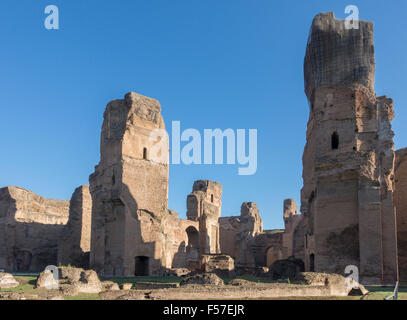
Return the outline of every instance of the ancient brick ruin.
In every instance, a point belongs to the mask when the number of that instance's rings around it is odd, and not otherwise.
[[[348,265],[358,266],[363,283],[394,283],[399,273],[401,280],[407,279],[407,199],[404,195],[407,188],[407,149],[394,151],[392,121],[394,116],[393,101],[385,97],[376,97],[374,86],[375,65],[372,23],[361,21],[359,29],[346,29],[343,21],[335,19],[333,13],[324,13],[316,16],[313,22],[306,50],[304,66],[305,90],[309,103],[309,118],[303,160],[303,187],[301,191],[301,215],[293,198],[283,202],[284,230],[264,230],[259,207],[253,202],[243,202],[239,216],[221,217],[222,187],[221,183],[205,180],[194,181],[190,195],[186,196],[187,210],[185,219],[178,218],[178,213],[168,208],[169,169],[169,147],[164,132],[165,126],[159,101],[131,92],[125,95],[124,99],[110,101],[105,110],[100,143],[100,161],[89,179],[90,185],[77,188],[70,201],[49,200],[17,187],[0,188],[0,269],[12,271],[42,271],[47,265],[58,264],[92,268],[104,276],[132,276],[178,274],[190,271],[214,272],[224,274],[266,274],[275,267],[282,273],[283,261],[291,261],[307,271],[313,271],[343,274]]]
[[[383,281],[393,282],[396,278],[397,270],[396,222],[395,207],[393,201],[394,179],[394,155],[393,132],[390,126],[394,116],[392,100],[385,97],[377,98],[374,89],[374,74],[375,68],[373,34],[373,23],[360,21],[358,29],[346,29],[344,22],[335,19],[332,12],[317,15],[313,22],[308,42],[304,65],[305,89],[309,102],[310,114],[303,160],[303,174],[304,186],[301,193],[301,210],[306,220],[305,239],[305,266],[310,270],[343,273],[347,265],[358,265],[362,279],[376,283]]]
[[[396,158],[394,170],[395,170],[395,182],[394,201],[396,205],[397,217],[397,233],[398,255],[399,275],[401,281],[407,281],[407,148],[396,151]]]
[[[39,196],[25,189],[17,187],[5,187],[0,190],[0,269],[20,271],[34,271],[41,270],[48,265],[57,263],[58,247],[59,238],[69,218],[69,201],[47,199]]]

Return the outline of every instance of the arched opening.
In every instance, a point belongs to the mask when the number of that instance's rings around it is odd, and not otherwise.
[[[310,265],[309,263],[310,267],[310,272],[315,272],[315,256],[314,254],[310,254],[309,261]]]
[[[191,226],[186,229],[186,231],[188,238],[188,243],[186,249],[187,256],[187,260],[192,261],[197,261],[199,258],[199,234],[196,228],[192,226]]]
[[[147,153],[147,148],[143,148],[143,158],[144,160],[148,160]]]
[[[199,246],[199,235],[197,229],[194,227],[191,226],[186,229],[186,230],[188,238],[188,246],[197,247]]]
[[[211,194],[211,203],[215,202],[214,201],[214,196],[215,195]]]
[[[15,262],[17,271],[29,271],[31,266],[32,257],[32,253],[27,250],[20,250],[15,253]]]
[[[135,276],[148,276],[149,274],[149,258],[145,256],[138,256],[136,257],[135,258]]]
[[[273,247],[269,247],[266,251],[266,266],[269,267],[275,262],[282,259],[282,254],[280,249]]]
[[[334,132],[331,137],[331,144],[332,150],[335,150],[339,148],[339,136],[337,132]]]

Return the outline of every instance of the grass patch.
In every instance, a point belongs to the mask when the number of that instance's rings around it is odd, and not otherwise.
[[[30,293],[35,290],[34,289],[36,281],[36,277],[32,276],[16,276],[15,278],[20,284],[20,285],[14,288],[4,289],[0,289],[0,292],[25,292]]]

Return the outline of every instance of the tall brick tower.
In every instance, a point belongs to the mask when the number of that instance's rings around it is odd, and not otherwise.
[[[307,140],[303,157],[303,179],[304,185],[301,195],[301,210],[305,218],[305,268],[310,271],[344,273],[346,265],[356,265],[359,269],[361,280],[365,283],[395,282],[397,273],[397,257],[395,211],[393,203],[394,153],[393,135],[391,123],[394,116],[393,101],[385,97],[377,98],[374,89],[374,73],[375,69],[373,31],[373,24],[369,22],[359,21],[359,29],[346,29],[344,21],[334,19],[334,14],[330,12],[317,15],[313,21],[308,41],[304,65],[305,91],[308,98],[310,111],[307,133]]]
[[[101,137],[101,159],[94,172],[90,177],[90,189],[93,201],[92,218],[91,252],[90,266],[105,275],[133,275],[137,273],[145,275],[154,273],[154,269],[159,269],[164,250],[163,245],[162,233],[152,231],[161,229],[161,218],[168,215],[168,188],[169,176],[168,153],[168,141],[156,131],[164,129],[164,122],[161,113],[161,107],[159,101],[131,92],[126,95],[124,100],[113,100],[107,105],[104,115]]]

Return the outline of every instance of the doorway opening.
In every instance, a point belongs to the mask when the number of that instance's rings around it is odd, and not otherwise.
[[[149,258],[145,256],[138,256],[136,257],[135,258],[135,276],[148,276],[149,274]]]
[[[315,272],[315,256],[316,255],[312,254],[310,256],[310,272]]]
[[[339,136],[337,132],[334,132],[331,137],[331,146],[332,150],[335,150],[339,148]]]

